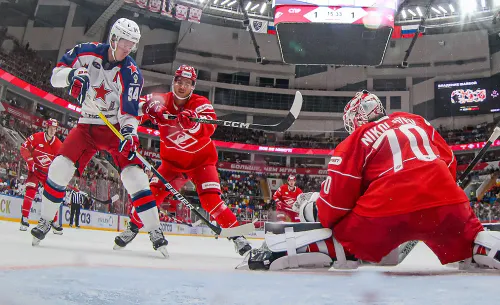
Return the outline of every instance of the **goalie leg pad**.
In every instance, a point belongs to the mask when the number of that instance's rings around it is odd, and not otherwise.
[[[268,232],[265,236],[265,242],[268,248],[273,252],[277,253],[286,251],[287,255],[280,257],[272,262],[269,267],[269,270],[279,270],[303,267],[327,267],[331,265],[332,259],[326,254],[317,252],[313,253],[297,253],[300,252],[305,252],[305,247],[313,243],[318,242],[331,237],[332,233],[331,229],[322,228],[316,224],[307,224],[314,229],[310,230],[304,230],[304,224],[282,223],[277,224],[273,224],[273,231],[283,231],[283,233],[275,234]],[[269,229],[269,225],[266,227]]]
[[[482,231],[478,233],[474,242],[473,258],[475,262],[482,266],[486,266],[493,269],[500,269],[500,232],[490,231]]]
[[[294,250],[316,242],[324,240],[332,236],[332,229],[322,228],[319,223],[308,223],[307,225],[313,225],[311,230],[306,230],[300,231],[302,226],[300,225],[306,225],[302,223],[295,224],[291,223],[275,223],[272,225],[282,226],[283,233],[271,234],[266,229],[265,240],[267,245],[272,252],[279,252],[288,251],[292,241],[286,239],[293,239]],[[266,228],[270,227],[266,223]]]

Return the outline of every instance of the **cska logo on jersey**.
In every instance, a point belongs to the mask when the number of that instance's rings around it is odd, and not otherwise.
[[[130,69],[131,73],[132,76],[133,74],[138,73],[137,65],[136,67],[133,63],[129,63],[131,64],[126,68]]]
[[[100,85],[93,88],[95,92],[95,95],[94,100],[101,99],[105,104],[106,102],[106,96],[113,90],[110,90],[106,89],[104,81],[102,81]]]

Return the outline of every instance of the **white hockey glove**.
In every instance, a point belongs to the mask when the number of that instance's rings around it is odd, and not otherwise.
[[[318,192],[310,192],[308,193],[303,193],[298,196],[296,201],[292,207],[294,211],[299,213],[299,215],[301,222],[317,222],[317,213],[316,202],[319,197],[320,193]]]

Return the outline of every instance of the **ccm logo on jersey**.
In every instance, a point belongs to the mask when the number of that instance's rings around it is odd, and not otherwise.
[[[342,158],[340,157],[331,157],[331,159],[329,163],[329,164],[334,165],[340,165],[342,162]]]
[[[216,182],[206,182],[201,185],[203,190],[208,189],[210,189],[215,188],[220,190],[220,184]]]
[[[302,10],[298,8],[291,8],[287,11],[291,14],[295,14],[300,12]]]

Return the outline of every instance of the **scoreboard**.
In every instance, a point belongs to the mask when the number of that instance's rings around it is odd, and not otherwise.
[[[297,64],[320,64],[372,66],[381,64],[394,27],[394,18],[398,5],[397,0],[278,0],[274,0],[274,21],[284,63]]]

